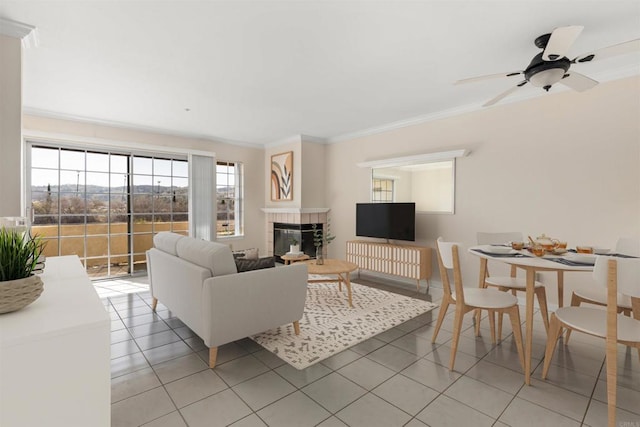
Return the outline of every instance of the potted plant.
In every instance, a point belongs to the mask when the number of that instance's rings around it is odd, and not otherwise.
[[[326,232],[321,229],[317,228],[316,224],[313,224],[312,227],[314,239],[314,245],[316,248],[316,264],[320,265],[324,264],[323,247],[329,244],[334,240],[336,236],[331,235],[330,228],[330,222],[327,218]]]
[[[2,226],[0,230],[0,314],[18,310],[35,301],[43,291],[43,283],[39,276],[33,274],[39,262],[46,243],[38,236],[32,236],[29,232],[16,228],[9,228]]]
[[[290,253],[292,254],[296,254],[300,252],[299,243],[299,242],[296,238],[292,236],[289,240],[290,246]]]

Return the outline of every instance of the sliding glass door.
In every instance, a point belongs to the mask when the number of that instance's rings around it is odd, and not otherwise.
[[[188,166],[186,158],[150,156],[119,152],[87,150],[36,143],[28,143],[30,182],[28,194],[32,211],[32,233],[40,235],[47,240],[45,256],[77,255],[83,262],[90,276],[100,278],[123,276],[146,270],[145,251],[151,247],[153,235],[160,231],[172,231],[188,235]]]

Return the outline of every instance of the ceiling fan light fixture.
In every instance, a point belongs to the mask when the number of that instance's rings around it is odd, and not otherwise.
[[[551,86],[559,81],[563,78],[565,74],[565,70],[562,68],[551,68],[539,72],[530,76],[529,81],[533,86],[538,87],[546,88]]]

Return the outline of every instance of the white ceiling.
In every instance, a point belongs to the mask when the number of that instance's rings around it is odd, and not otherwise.
[[[562,25],[584,25],[584,31],[570,50],[569,57],[640,37],[640,1],[424,1],[420,2],[232,1],[57,1],[1,0],[0,16],[38,27],[39,46],[24,50],[24,107],[27,112],[73,118],[251,144],[269,144],[299,133],[334,141],[390,125],[473,109],[520,81],[521,77],[455,86],[453,81],[478,75],[523,70],[538,51],[533,39]],[[572,69],[602,81],[640,73],[640,53],[589,63],[572,65]],[[564,88],[557,84],[548,95],[528,84],[506,102],[533,96],[550,96]]]

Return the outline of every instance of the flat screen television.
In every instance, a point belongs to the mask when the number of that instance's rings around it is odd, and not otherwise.
[[[358,203],[356,206],[356,236],[384,238],[391,240],[396,240],[415,241],[415,203]]]

